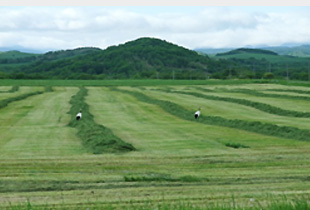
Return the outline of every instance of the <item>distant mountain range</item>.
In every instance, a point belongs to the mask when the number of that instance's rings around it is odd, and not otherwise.
[[[260,49],[265,50],[272,51],[280,55],[286,55],[300,57],[310,57],[310,43],[309,45],[291,46],[287,46],[267,47],[249,47],[246,49]],[[236,50],[236,48],[220,48],[216,49],[212,48],[196,48],[195,51],[206,54],[211,55],[215,55],[219,53],[225,53],[231,51]]]
[[[49,50],[41,50],[29,48],[24,47],[20,46],[12,46],[10,47],[0,47],[0,53],[2,52],[13,51],[17,51],[25,53],[36,54],[43,54]]]
[[[262,49],[264,49],[276,52],[277,53],[280,55],[287,55],[301,57],[310,57],[310,45],[300,45],[302,46],[290,47],[267,47]]]
[[[244,48],[251,49],[259,49],[272,51],[280,55],[287,55],[301,57],[310,57],[310,44],[303,44],[305,45],[293,46],[289,46],[291,45],[285,46],[286,45],[280,46],[256,46],[246,47]],[[53,51],[45,50],[40,50],[18,46],[13,46],[11,47],[0,47],[0,55],[2,51],[3,52],[14,51],[18,51],[23,53],[36,54],[44,54],[47,52],[51,52]],[[219,53],[224,53],[238,49],[242,48],[241,47],[239,48],[200,48],[192,49],[195,51],[212,56],[213,56]],[[66,51],[64,50],[58,50],[61,51]]]

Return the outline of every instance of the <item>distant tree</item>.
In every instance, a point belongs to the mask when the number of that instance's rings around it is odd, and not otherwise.
[[[1,72],[0,73],[0,79],[8,79],[9,77],[9,75],[5,73]]]
[[[270,72],[266,72],[265,74],[264,72],[263,78],[266,79],[274,79],[274,74]]]
[[[309,73],[304,71],[304,72],[297,73],[291,76],[295,79],[306,81],[309,80]]]

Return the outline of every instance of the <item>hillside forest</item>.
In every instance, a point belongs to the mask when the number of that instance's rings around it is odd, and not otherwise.
[[[205,53],[188,49],[163,40],[152,38],[139,38],[139,39],[115,46],[111,46],[104,50],[92,47],[79,48],[71,50],[65,50],[53,51],[42,54],[34,54],[15,51],[0,52],[0,79],[66,79],[89,80],[114,79],[155,79],[178,80],[233,79],[275,79],[310,80],[310,58],[306,56],[296,56],[280,54],[272,50],[242,48],[216,54],[211,56]]]

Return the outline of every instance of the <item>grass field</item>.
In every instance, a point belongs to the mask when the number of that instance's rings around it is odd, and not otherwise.
[[[265,84],[245,82],[187,82],[174,83],[153,82],[153,86],[142,80],[139,84],[126,81],[109,82],[105,84],[84,82],[65,85],[65,83],[41,81],[28,86],[17,81],[5,81],[9,84],[0,86],[0,102],[11,98],[15,99],[0,109],[0,209],[16,210],[73,209],[213,209],[310,209],[310,120],[306,117],[286,116],[280,112],[271,113],[254,105],[231,99],[241,99],[280,108],[286,113],[290,111],[301,112],[310,112],[310,102],[307,98],[310,88],[306,85]],[[99,154],[89,149],[88,145],[106,145],[117,144],[116,138],[133,146],[134,150],[113,150]],[[79,106],[84,109],[81,121],[71,123]],[[198,107],[201,107],[201,117],[197,120],[192,116]],[[40,94],[30,95],[21,99],[16,96],[41,90]],[[85,88],[85,96],[76,98],[79,101],[72,102]],[[215,96],[230,99],[224,100],[207,96]],[[48,92],[44,86],[53,86]],[[19,86],[11,92],[13,86]],[[80,126],[83,121],[87,125]]]

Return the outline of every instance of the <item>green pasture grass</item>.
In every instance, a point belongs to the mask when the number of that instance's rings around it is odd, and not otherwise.
[[[230,97],[225,97],[215,96],[205,95],[200,93],[194,92],[177,91],[176,93],[179,94],[191,95],[197,97],[213,100],[229,102],[239,104],[246,106],[252,107],[259,110],[277,115],[283,116],[294,117],[305,118],[309,118],[310,116],[310,112],[302,112],[294,111],[272,106],[265,103],[254,102],[249,100],[243,99],[238,99]],[[302,97],[302,99],[310,100],[310,97]],[[297,97],[299,97],[296,99],[300,99],[301,95],[300,97],[297,96],[292,96],[294,100]],[[288,95],[284,95],[287,96],[284,98],[292,99]],[[279,95],[273,94],[273,96],[281,97],[281,95]],[[210,90],[206,90],[206,92],[210,92]],[[169,93],[172,90],[168,90]],[[269,94],[268,97],[270,97]]]
[[[308,100],[298,99],[294,99],[290,98],[288,101],[288,98],[274,97],[259,96],[246,93],[231,92],[227,91],[228,92],[219,91],[221,92],[203,92],[206,94],[214,96],[227,97],[233,97],[233,98],[249,100],[255,102],[263,103],[268,104],[272,106],[277,107],[281,109],[283,108],[283,104],[285,104],[285,109],[288,110],[302,112],[310,112],[309,102]]]
[[[250,209],[293,208],[300,204],[304,208],[308,200],[309,190],[310,143],[255,133],[233,128],[201,123],[180,118],[157,104],[147,103],[125,92],[113,91],[105,87],[86,87],[88,93],[83,100],[89,107],[89,113],[93,115],[95,123],[110,128],[115,134],[138,149],[130,153],[94,155],[86,152],[76,134],[79,130],[67,126],[72,116],[67,113],[73,105],[68,102],[79,90],[75,87],[52,87],[53,91],[11,103],[0,111],[1,135],[0,142],[0,190],[0,209],[26,208],[37,209],[132,209],[212,209]],[[140,91],[150,97],[160,100],[168,100],[171,96],[171,101],[188,110],[192,119],[193,111],[197,108],[195,101],[188,105],[192,96],[182,95],[175,96],[157,91],[146,91],[163,87],[122,87],[121,90]],[[250,147],[237,149],[225,146],[226,143],[242,144]],[[189,88],[195,90],[189,86],[172,86],[177,90]],[[11,145],[11,153],[6,150],[6,141]],[[64,145],[65,141],[70,142],[70,150]],[[29,130],[21,135],[17,134],[22,130]],[[38,132],[41,136],[37,139]],[[203,103],[204,99],[198,99]]]
[[[212,100],[206,99],[209,97],[198,97],[185,94],[177,94],[177,92],[172,93],[155,91],[149,91],[152,96],[159,98],[176,102],[184,107],[188,110],[192,110],[193,114],[200,106],[202,115],[207,116],[218,116],[223,117],[227,119],[237,119],[249,121],[259,121],[263,123],[275,124],[281,126],[286,126],[295,127],[303,129],[308,129],[310,121],[308,118],[301,118],[281,116],[273,113],[264,112],[253,107],[245,106],[241,104],[224,101],[216,100]],[[259,103],[269,103],[269,99],[264,100]],[[204,95],[206,93],[196,91],[196,92]],[[216,97],[222,97],[218,93]],[[231,95],[230,98],[234,98]],[[248,100],[247,98],[243,100]]]
[[[252,90],[246,89],[235,89],[234,92],[238,92],[247,94],[257,96],[273,98],[294,99],[292,100],[302,100],[309,101],[310,99],[309,95],[304,96],[293,94],[282,94],[276,93],[276,94],[269,92],[270,93],[265,93],[261,91]]]
[[[263,112],[254,108],[234,103],[222,101],[210,100],[204,98],[183,94],[179,94],[175,92],[157,91],[163,88],[153,88],[149,87],[142,90],[138,88],[131,88],[127,90],[132,90],[139,91],[155,98],[164,100],[171,101],[180,105],[187,110],[192,112],[192,115],[200,106],[201,110],[202,116],[217,116],[222,117],[228,119],[237,119],[249,121],[259,121],[263,123],[275,124],[281,126],[286,126],[299,128],[304,129],[308,129],[310,121],[308,118],[304,118],[288,117],[276,115],[269,113]],[[172,91],[180,88],[170,88],[170,91]],[[204,93],[196,90],[197,93]],[[194,92],[194,89],[189,91]],[[268,98],[265,102],[268,103]]]
[[[173,91],[173,89],[169,89],[169,91],[163,90],[160,91],[169,92],[174,92],[166,96],[162,94],[160,95],[168,99],[170,97],[177,101],[176,97],[180,94],[177,100],[185,106],[193,104],[191,101],[195,102],[197,107],[202,107],[206,115],[212,115],[221,116],[232,119],[242,119],[249,120],[253,121],[258,120],[262,122],[273,123],[280,125],[284,125],[297,127],[305,129],[309,129],[309,118],[307,118],[310,112],[304,112],[292,110],[288,110],[281,108],[269,105],[270,100],[267,96],[266,101],[256,102],[246,99],[235,98],[232,96],[226,97],[228,96],[223,97],[220,95],[220,91],[216,91],[217,95],[216,96],[205,94],[206,93],[210,93],[210,89],[199,88],[198,91],[193,92],[192,90],[187,92],[183,91]],[[292,103],[292,100],[288,99],[281,104]],[[187,97],[183,95],[190,95],[194,97]],[[152,95],[157,95],[153,91]],[[207,100],[199,100],[199,98],[205,99]],[[192,109],[194,107],[187,107]],[[285,108],[287,106],[281,106]]]
[[[9,91],[12,87],[13,86],[0,86],[0,93],[5,93]]]
[[[211,86],[218,85],[220,86],[225,85],[229,85],[236,86],[245,84],[260,85],[258,84],[267,85],[272,85],[276,84],[285,86],[296,87],[310,87],[310,83],[302,81],[272,80],[262,80],[264,79],[256,80],[216,80],[212,79],[206,80],[163,80],[159,79],[147,80],[20,80],[2,79],[0,82],[0,86],[154,86],[171,85],[175,86],[194,85],[206,85]]]
[[[65,113],[69,110],[69,99],[77,90],[77,88],[54,88],[54,92],[46,92],[42,94],[33,96],[11,103],[7,107],[0,109],[1,129],[0,156],[3,158],[16,157],[29,157],[38,155],[46,156],[51,155],[77,153],[81,153],[82,149],[79,140],[75,137],[75,133],[74,129],[68,128],[66,126],[70,119],[68,114]]]
[[[235,85],[239,84],[258,83],[270,83],[266,80],[162,80],[158,79],[148,80],[9,80],[5,79],[0,81],[0,86],[12,86],[16,85],[21,86],[147,86],[176,85],[213,85],[217,84],[222,85]]]
[[[287,91],[290,92],[303,93],[307,93],[308,90],[309,92],[309,86],[295,86],[291,85],[283,84],[279,81],[269,81],[271,82],[259,83],[238,84],[227,86],[223,86],[219,84],[210,85],[206,86],[205,85],[189,86],[178,86],[180,87],[174,86],[175,89],[178,88],[178,90],[195,90],[200,88],[207,89],[211,89],[218,92],[223,91],[231,90],[246,89],[260,91],[268,91],[275,90],[283,92]],[[309,83],[304,83],[307,84]]]
[[[103,205],[99,202],[88,203],[81,205],[69,206],[64,204],[57,206],[49,205],[47,204],[39,206],[33,206],[30,200],[21,204],[15,205],[9,204],[11,205],[3,209],[5,210],[51,210],[56,209],[60,210],[69,209],[82,210],[86,209],[99,210],[105,209],[106,210],[120,210],[118,209],[127,210],[155,210],[153,209],[162,210],[281,210],[310,210],[309,197],[297,197],[289,200],[286,196],[276,199],[271,196],[271,200],[265,203],[256,200],[252,198],[247,202],[251,205],[249,206],[240,205],[235,199],[233,195],[231,197],[231,201],[225,201],[214,203],[208,204],[196,205],[192,203],[187,201],[171,202],[156,202],[156,203],[147,200],[139,204],[134,201],[129,202],[128,205],[124,206],[118,207],[114,205]]]
[[[91,97],[87,99],[92,104],[91,109],[93,113],[98,113],[94,119],[98,122],[112,128],[115,133],[125,139],[127,139],[141,151],[149,152],[147,148],[157,149],[157,152],[163,152],[174,149],[176,154],[180,148],[183,155],[193,153],[192,149],[201,150],[205,150],[212,152],[217,149],[223,149],[225,143],[231,139],[239,139],[247,145],[257,143],[256,146],[264,145],[268,142],[272,145],[288,143],[289,144],[296,144],[291,141],[277,141],[276,138],[271,138],[269,142],[265,136],[242,131],[238,131],[225,127],[221,127],[210,125],[202,125],[195,122],[189,122],[185,120],[181,119],[155,105],[138,101],[133,97],[122,94],[117,94],[104,89],[91,88],[90,93]],[[196,109],[196,105],[194,105],[188,117],[193,118],[193,114]],[[181,96],[183,100],[189,104],[194,100],[187,101],[185,97]],[[171,95],[166,97],[175,100]],[[150,92],[148,95],[157,96]],[[260,143],[254,139],[261,139]],[[164,98],[162,95],[157,98]]]
[[[81,87],[80,90],[75,96],[74,95],[70,101],[72,105],[69,113],[71,114],[71,120],[69,124],[72,127],[76,128],[78,131],[78,135],[81,139],[85,147],[95,154],[100,154],[106,152],[126,152],[136,150],[132,145],[125,142],[121,139],[115,135],[113,133],[110,129],[101,125],[95,123],[93,119],[93,115],[89,111],[88,104],[83,100],[87,95],[87,89]],[[82,118],[78,121],[75,119],[76,115],[79,111],[82,111]]]
[[[272,124],[262,123],[258,121],[246,122],[248,121],[233,119],[235,120],[228,120],[224,118],[216,116],[201,116],[197,122],[201,123],[227,127],[241,129],[253,132],[287,138],[300,140],[303,141],[310,141],[309,135],[309,131],[308,130],[285,126],[279,126]],[[142,102],[154,104],[159,106],[167,112],[186,120],[194,121],[192,113],[175,103],[168,101],[161,100],[153,98],[139,92],[134,91],[120,90],[115,89],[113,90],[123,92],[131,95],[135,97]]]
[[[172,151],[176,148],[179,153],[178,148],[183,148],[190,151],[191,148],[195,148],[199,149],[200,144],[205,144],[207,148],[214,148],[215,145],[206,138],[203,134],[203,129],[194,133],[190,132],[195,128],[195,124],[188,127],[188,123],[180,122],[174,117],[167,114],[159,108],[153,105],[144,104],[125,94],[116,94],[108,89],[106,88],[89,88],[89,95],[86,100],[91,104],[90,109],[91,113],[96,113],[94,118],[97,123],[105,125],[112,128],[115,133],[123,139],[127,139],[131,143],[141,152],[143,151],[150,152]],[[190,139],[191,144],[185,140]],[[147,150],[148,148],[152,148],[152,151]]]
[[[283,144],[279,139],[265,136],[244,131],[237,131],[234,129],[202,124],[195,122],[189,122],[165,111],[162,108],[152,104],[147,104],[138,100],[131,96],[111,91],[105,88],[89,88],[89,94],[87,100],[91,104],[90,109],[91,113],[96,113],[95,120],[97,123],[105,125],[113,130],[117,135],[135,145],[139,152],[148,153],[165,153],[169,150],[171,154],[177,154],[188,155],[194,153],[198,154],[208,152],[208,154],[217,151],[225,152],[226,148],[224,144],[231,139],[240,139],[241,141],[253,144],[257,139],[261,139],[266,144],[269,140],[272,145],[279,143]],[[189,116],[193,118],[193,112]],[[193,106],[193,111],[197,107]],[[147,94],[152,96],[152,93]]]

